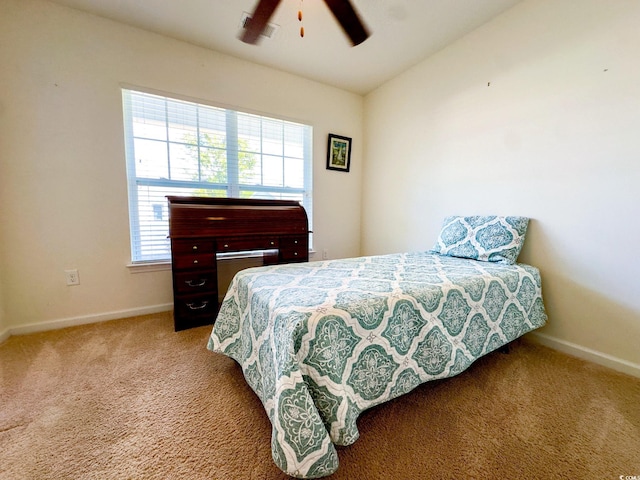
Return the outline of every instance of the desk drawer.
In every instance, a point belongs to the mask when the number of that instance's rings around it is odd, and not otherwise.
[[[249,238],[236,238],[231,237],[227,238],[220,238],[216,240],[216,252],[234,252],[241,251],[262,250],[278,248],[279,244],[278,237]]]
[[[280,240],[280,261],[308,261],[308,236],[296,236],[294,237],[282,237]]]
[[[178,318],[187,319],[194,317],[210,317],[210,322],[213,323],[218,308],[217,299],[214,294],[208,294],[206,295],[199,295],[175,298],[174,309],[175,307],[175,313]]]
[[[216,258],[214,253],[189,255],[185,254],[177,254],[173,253],[173,265],[175,270],[190,269],[215,269]]]
[[[172,240],[172,253],[175,255],[192,255],[208,253],[214,253],[214,241],[210,239],[209,240],[203,239],[181,239],[179,240]]]
[[[177,294],[191,294],[207,292],[217,293],[217,277],[216,272],[210,271],[198,272],[194,272],[178,273],[175,274],[174,287]]]

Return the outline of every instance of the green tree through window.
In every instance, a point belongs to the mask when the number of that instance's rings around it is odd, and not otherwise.
[[[200,135],[199,145],[195,135],[187,134],[184,139],[187,149],[193,158],[199,160],[200,170],[193,175],[193,180],[217,184],[228,184],[229,170],[236,170],[229,165],[228,156],[237,157],[237,167],[239,182],[244,185],[250,184],[253,177],[256,164],[256,154],[248,151],[248,141],[238,138],[238,149],[230,155],[223,140],[219,137],[205,133]],[[194,191],[195,196],[205,196],[224,197],[227,190],[216,190],[199,188]],[[256,192],[244,189],[238,191],[238,198],[251,198]]]

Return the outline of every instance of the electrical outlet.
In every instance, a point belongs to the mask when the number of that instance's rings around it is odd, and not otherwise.
[[[69,270],[65,270],[66,285],[71,286],[75,285],[79,285],[80,283],[78,271],[77,269],[71,269]]]
[[[328,249],[323,249],[322,254],[322,258],[323,260],[327,260],[328,258]]]

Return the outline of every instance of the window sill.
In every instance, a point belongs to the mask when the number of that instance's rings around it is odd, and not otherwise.
[[[131,274],[138,273],[145,273],[150,272],[170,270],[171,268],[171,261],[165,261],[143,262],[131,263],[126,265],[129,270]]]

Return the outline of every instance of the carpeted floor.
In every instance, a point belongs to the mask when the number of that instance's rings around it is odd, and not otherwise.
[[[249,389],[236,362],[205,349],[210,326],[173,333],[171,313],[167,313],[14,337],[0,345],[0,479],[288,479],[272,462],[270,450],[270,424],[256,396]],[[481,359],[456,378],[424,384],[406,396],[364,412],[359,421],[360,439],[350,447],[339,447],[340,467],[333,479],[617,479],[621,476],[640,476],[640,379],[620,374],[522,340],[514,343],[509,354],[493,353]]]

